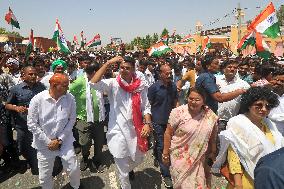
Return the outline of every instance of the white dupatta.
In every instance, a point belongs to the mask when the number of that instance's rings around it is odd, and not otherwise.
[[[227,125],[227,129],[219,134],[220,142],[221,143],[220,150],[215,162],[212,167],[212,173],[220,173],[220,169],[226,160],[227,156],[227,150],[230,144],[239,157],[242,165],[248,174],[254,179],[254,170],[257,163],[260,158],[284,146],[284,138],[278,130],[273,122],[266,118],[263,120],[270,130],[275,140],[275,144],[271,143],[266,137],[264,133],[255,125],[254,125],[245,115],[241,114],[234,117],[229,120]]]

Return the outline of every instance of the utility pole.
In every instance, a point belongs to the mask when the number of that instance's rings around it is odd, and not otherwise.
[[[238,44],[240,42],[241,38],[241,27],[242,23],[241,18],[242,14],[242,10],[240,6],[240,3],[238,3],[237,13],[238,25]]]

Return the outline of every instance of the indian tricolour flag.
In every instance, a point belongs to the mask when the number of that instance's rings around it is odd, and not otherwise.
[[[237,49],[242,50],[247,49],[245,48],[249,45],[254,46],[255,44],[256,39],[255,38],[255,33],[254,31],[250,31],[242,38],[237,47]]]
[[[271,38],[275,38],[279,36],[280,36],[280,30],[279,23],[277,18],[275,9],[273,3],[271,2],[253,21],[248,28],[250,30],[255,30],[260,33],[265,35]]]
[[[13,12],[9,6],[9,8],[8,12],[5,16],[5,19],[7,22],[9,24],[19,29],[20,29],[19,23],[16,18]]]
[[[25,56],[26,61],[33,50],[34,44],[34,40],[33,31],[31,28],[31,32],[29,38],[29,42],[26,49]]]
[[[86,47],[90,47],[88,48],[96,46],[101,45],[101,41],[100,36],[98,33],[97,35],[95,35],[93,39],[86,44]]]
[[[80,34],[81,38],[81,48],[84,48],[85,44],[84,36],[84,32],[82,30]]]
[[[56,19],[56,23],[55,30],[53,36],[54,37],[52,39],[56,42],[58,50],[59,51],[66,53],[70,53],[70,51],[67,44],[66,40],[61,27],[59,23],[58,19]]]
[[[185,36],[181,41],[182,42],[194,42],[194,39],[192,35],[189,34]]]
[[[209,48],[213,47],[212,46],[209,36],[206,36],[206,38],[204,38],[202,46],[202,49],[201,50],[205,52],[207,52]]]
[[[160,41],[161,41],[166,44],[168,44],[169,37],[168,34],[165,34],[165,35],[161,37]]]
[[[268,59],[270,56],[271,55],[269,47],[265,41],[264,40],[262,36],[259,32],[257,32],[255,33],[256,41],[255,45],[256,49],[256,54],[261,57],[265,59]]]
[[[172,51],[173,50],[162,42],[158,42],[160,43],[157,43],[152,46],[148,49],[148,52],[149,56],[158,56],[158,57],[163,55],[167,53]]]
[[[76,35],[74,35],[73,39],[73,43],[74,45],[78,45],[78,43],[79,45],[78,40]]]

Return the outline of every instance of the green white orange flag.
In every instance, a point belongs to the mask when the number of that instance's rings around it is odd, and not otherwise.
[[[192,36],[189,34],[187,35],[180,41],[184,43],[185,42],[194,42],[195,41],[193,37],[194,36]]]
[[[273,3],[271,2],[258,16],[254,19],[248,28],[250,30],[255,30],[260,33],[265,35],[271,38],[275,38],[279,36],[280,36],[280,30],[279,23],[277,18],[275,9]]]
[[[90,47],[88,48],[96,46],[101,45],[101,41],[100,36],[98,33],[97,35],[95,35],[93,39],[86,44],[86,47]]]
[[[78,43],[79,45],[78,40],[76,35],[74,35],[73,39],[73,43],[74,45],[78,45]]]
[[[207,35],[203,42],[202,47],[203,48],[200,50],[204,51],[208,51],[208,49],[212,47],[212,45],[210,41],[210,39]]]
[[[70,51],[68,47],[67,43],[65,39],[65,37],[63,33],[63,31],[57,18],[56,20],[55,30],[53,36],[52,40],[53,39],[56,42],[58,51],[65,53],[70,53]]]
[[[255,37],[255,33],[254,31],[250,31],[242,38],[237,47],[237,49],[242,50],[246,49],[246,48],[248,45],[255,46],[255,41],[256,41]]]
[[[33,50],[34,44],[34,40],[33,31],[32,28],[30,34],[29,38],[29,42],[26,49],[25,55],[26,61]]]
[[[166,35],[162,36],[160,41],[164,42],[162,43],[168,44],[169,37],[168,34],[164,34]]]
[[[149,56],[156,56],[158,57],[163,55],[167,53],[172,51],[173,50],[162,42],[159,42],[155,44],[148,49],[148,52]]]
[[[80,35],[81,37],[81,48],[84,48],[85,44],[84,36],[84,32],[82,30]]]
[[[268,59],[270,56],[271,55],[269,47],[267,44],[263,39],[262,35],[258,32],[255,33],[256,41],[255,45],[256,49],[256,54],[261,57],[265,59]]]
[[[199,46],[196,48],[196,51],[200,53],[201,51],[202,46],[201,45],[197,45]]]
[[[9,24],[19,29],[20,29],[19,23],[16,18],[13,12],[9,6],[9,9],[7,14],[6,12],[5,19],[7,22]]]

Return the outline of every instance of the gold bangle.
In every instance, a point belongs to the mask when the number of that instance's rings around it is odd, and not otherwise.
[[[169,154],[167,155],[162,154],[162,158],[165,159],[169,159]]]

